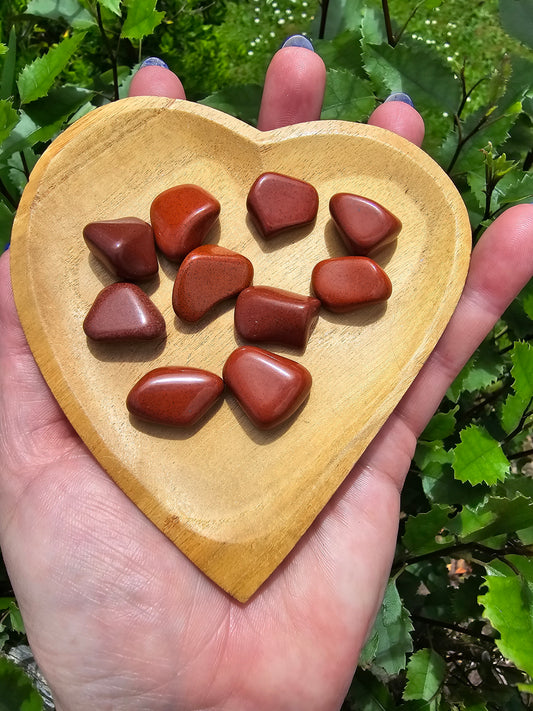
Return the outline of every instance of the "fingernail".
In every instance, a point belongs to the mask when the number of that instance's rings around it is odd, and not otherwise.
[[[412,100],[408,94],[401,92],[397,92],[391,94],[386,98],[384,103],[392,101],[400,101],[410,105],[414,108],[414,104]]]
[[[167,64],[162,60],[156,57],[150,57],[146,59],[141,63],[140,68],[143,68],[149,66],[159,66],[167,69],[169,68]]]
[[[314,51],[314,47],[309,39],[303,35],[299,34],[295,34],[287,37],[281,46],[281,48],[290,47],[302,47],[312,51]]]

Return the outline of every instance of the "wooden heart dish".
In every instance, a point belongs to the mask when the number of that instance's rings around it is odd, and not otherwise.
[[[460,296],[468,268],[471,238],[467,212],[452,182],[424,152],[398,136],[376,127],[337,121],[313,122],[263,133],[221,112],[183,101],[144,97],[128,99],[92,111],[59,136],[37,164],[25,191],[13,230],[11,254],[15,301],[30,347],[55,397],[91,452],[132,501],[212,580],[242,602],[249,598],[296,544],[389,416],[440,337]],[[312,267],[323,259],[347,254],[328,213],[329,197],[338,192],[352,192],[378,201],[401,220],[403,227],[396,243],[388,246],[376,258],[392,281],[392,295],[386,305],[367,306],[351,314],[334,315],[323,310],[304,353],[274,347],[270,349],[303,364],[314,376],[310,396],[302,409],[285,424],[271,431],[257,431],[228,393],[201,423],[185,430],[136,422],[124,405],[128,392],[141,376],[156,367],[170,365],[199,367],[220,375],[230,353],[238,346],[233,323],[233,302],[218,308],[215,315],[194,324],[179,321],[172,309],[172,288],[177,266],[160,257],[159,277],[142,286],[165,317],[168,335],[165,343],[132,345],[90,343],[82,330],[82,323],[99,290],[115,281],[85,246],[81,229],[94,220],[134,216],[149,221],[151,201],[165,189],[183,183],[197,184],[221,202],[220,220],[207,239],[247,256],[255,268],[254,283],[309,294]],[[246,196],[255,179],[268,170],[309,181],[319,192],[319,211],[315,223],[265,242],[254,229],[246,210]]]

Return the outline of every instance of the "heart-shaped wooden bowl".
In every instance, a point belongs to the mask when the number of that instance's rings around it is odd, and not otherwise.
[[[314,122],[263,133],[211,108],[160,98],[127,99],[93,111],[60,135],[39,161],[26,188],[14,226],[11,252],[13,285],[18,312],[34,356],[58,402],[92,453],[126,494],[201,570],[238,600],[247,600],[296,544],[382,426],[432,350],[454,310],[466,277],[471,241],[467,212],[452,182],[424,152],[390,132],[370,126],[333,121]],[[274,431],[256,431],[229,394],[200,425],[186,431],[139,423],[129,416],[124,402],[131,387],[145,372],[162,365],[184,365],[204,368],[220,375],[226,358],[237,346],[231,303],[195,325],[181,323],[172,311],[171,296],[176,266],[161,258],[159,277],[144,286],[167,321],[168,337],[165,343],[131,346],[90,344],[81,325],[99,290],[114,280],[88,251],[81,233],[86,222],[133,215],[148,221],[151,200],[168,187],[194,182],[212,193],[222,204],[220,219],[208,239],[248,256],[255,268],[254,282],[309,294],[311,270],[320,259],[346,254],[329,216],[328,199],[336,192],[353,192],[379,201],[404,223],[396,245],[386,248],[377,258],[392,280],[393,293],[386,306],[370,306],[348,315],[322,313],[304,353],[271,348],[307,366],[314,380],[307,404],[287,423]],[[321,202],[315,224],[266,242],[259,237],[247,216],[246,195],[255,178],[264,171],[275,171],[308,181],[317,188]]]

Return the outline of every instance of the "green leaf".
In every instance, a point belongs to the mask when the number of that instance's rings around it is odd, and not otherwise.
[[[510,555],[506,559],[519,571],[519,575],[501,561],[492,561],[487,569],[486,584],[488,591],[485,595],[480,596],[479,601],[484,608],[484,615],[500,634],[500,639],[495,642],[503,655],[526,673],[533,677],[533,561],[518,555]]]
[[[460,395],[464,392],[473,392],[484,389],[498,379],[503,371],[505,366],[503,361],[495,357],[494,348],[490,341],[486,340],[481,345],[473,356],[469,360],[450,387],[447,393],[447,397],[454,402],[458,402]]]
[[[120,17],[121,15],[121,0],[97,0],[98,4],[103,7]]]
[[[33,686],[28,676],[17,666],[12,662],[6,658],[0,656],[0,711],[41,711],[43,707],[42,701],[37,691]]]
[[[516,341],[510,354],[513,365],[511,369],[511,374],[514,379],[513,386],[514,394],[510,394],[507,398],[502,407],[501,414],[501,423],[503,428],[506,433],[512,432],[518,425],[523,414],[527,409],[531,409],[533,394],[533,347],[526,343]]]
[[[525,693],[533,694],[533,683],[529,684],[518,684],[517,687],[520,692]]]
[[[468,116],[462,121],[461,132],[463,137],[469,137],[464,144],[458,158],[453,167],[454,174],[468,171],[483,170],[484,156],[482,151],[490,141],[496,151],[508,140],[510,130],[516,122],[521,114],[523,100],[530,88],[530,78],[533,71],[533,63],[523,58],[513,57],[511,61],[511,76],[506,82],[504,94],[499,99],[496,95],[494,102],[490,102]],[[446,139],[439,152],[438,159],[441,164],[447,171],[451,164],[452,158],[458,145],[458,136],[455,129]]]
[[[363,16],[361,26],[361,33],[363,42],[369,44],[379,44],[386,43],[388,39],[386,29],[384,18],[382,10],[375,7],[366,6],[363,11]]]
[[[483,483],[493,485],[499,481],[503,481],[509,472],[510,465],[498,442],[483,428],[475,424],[462,430],[460,436],[461,442],[454,448],[454,456],[452,464],[455,476],[459,481],[468,482],[474,486]]]
[[[343,32],[349,30],[359,29],[361,22],[364,4],[363,0],[330,0],[327,10],[327,19],[323,36],[325,40],[333,39]],[[313,35],[318,37],[320,24],[320,12],[318,12],[311,28]]]
[[[0,253],[2,253],[9,244],[14,216],[14,211],[4,202],[3,198],[0,198]]]
[[[82,6],[78,0],[30,0],[24,14],[27,14],[54,20],[63,19],[71,26],[76,29],[85,29],[97,23],[89,11]]]
[[[442,657],[433,650],[429,649],[422,649],[414,653],[410,659],[407,668],[407,682],[402,696],[406,700],[422,699],[426,701],[430,701],[436,696],[444,681],[446,673],[446,665]]]
[[[455,513],[455,507],[441,504],[434,504],[429,512],[420,513],[407,519],[405,527],[405,532],[402,538],[402,543],[412,557],[435,551],[453,542],[453,538],[449,534],[450,521]]]
[[[46,95],[53,84],[55,79],[67,65],[70,59],[76,51],[83,40],[85,33],[76,33],[51,49],[43,56],[38,58],[24,68],[20,73],[17,82],[22,104],[30,103]]]
[[[516,170],[507,175],[499,181],[494,190],[492,209],[494,210],[502,206],[507,205],[533,202],[533,173],[526,173]]]
[[[321,115],[321,119],[340,119],[350,121],[364,121],[375,107],[375,99],[368,81],[347,70],[328,70],[327,76],[326,90]]]
[[[7,99],[13,96],[14,92],[14,88],[16,64],[16,58],[17,50],[16,45],[17,39],[15,26],[13,26],[10,31],[8,43],[8,51],[4,61],[0,84],[0,99]]]
[[[385,684],[377,679],[370,671],[362,669],[358,666],[351,685],[348,700],[354,704],[353,708],[359,711],[395,711],[396,707],[393,698]]]
[[[455,431],[456,421],[455,415],[459,408],[458,406],[447,412],[439,412],[433,416],[421,435],[420,439],[427,441],[436,440],[443,440],[452,435]]]
[[[19,120],[19,116],[16,110],[14,109],[11,101],[4,99],[0,99],[0,143],[2,143],[10,134],[13,128],[15,127]]]
[[[388,582],[381,608],[377,616],[370,636],[361,654],[359,661],[360,666],[371,664],[385,670],[389,674],[395,674],[405,667],[406,659],[406,654],[412,650],[411,633],[413,629],[408,611],[403,605],[396,587],[396,583],[393,579]]]
[[[9,137],[0,147],[0,161],[4,161],[15,152],[32,146],[39,142],[44,142],[53,137],[76,110],[83,105],[93,96],[94,92],[82,88],[66,85],[57,89],[51,90],[45,98],[36,101],[26,107],[26,111],[21,111],[18,124],[13,128]]]
[[[316,51],[324,61],[325,65],[329,70],[336,69],[346,69],[355,74],[362,75],[363,69],[361,50],[361,36],[358,31],[348,30],[331,40],[314,40],[313,44]]]
[[[530,48],[533,48],[533,0],[499,0],[499,11],[501,23],[503,27],[509,34],[518,39]]]
[[[442,441],[435,440],[428,442],[420,440],[415,451],[414,460],[419,469],[424,493],[431,502],[452,505],[458,503],[475,505],[483,500],[485,494],[483,486],[472,487],[469,483],[460,482],[454,478],[453,471],[451,464],[453,457],[453,451],[446,451]]]
[[[227,88],[212,94],[199,101],[199,103],[212,107],[236,117],[252,125],[256,125],[262,94],[262,87],[259,85],[241,85]]]
[[[465,505],[462,510],[449,524],[450,532],[456,535],[462,542],[466,543],[485,540],[502,534],[509,535],[529,525],[533,519],[533,499],[522,495],[510,498],[495,496],[489,496],[480,504],[476,506]]]
[[[155,11],[157,0],[125,0],[125,5],[127,8],[127,15],[120,35],[131,40],[139,40],[153,33],[154,30],[161,22],[166,13]]]
[[[454,77],[450,67],[445,64],[436,53],[418,45],[401,44],[393,48],[387,44],[366,45],[364,50],[365,60],[365,68],[371,78],[373,83],[377,83],[378,89],[384,97],[392,92],[405,92],[411,97],[416,105],[431,105],[452,114],[456,111],[461,98],[459,83]]]

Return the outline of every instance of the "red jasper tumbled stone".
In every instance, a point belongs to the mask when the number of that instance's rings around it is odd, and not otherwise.
[[[251,284],[253,276],[253,265],[245,256],[231,250],[215,245],[208,244],[198,247],[187,255],[183,261],[177,273],[173,289],[172,302],[175,313],[182,319],[191,322],[198,321],[216,304],[234,296]]]
[[[339,193],[332,196],[329,204],[330,212],[341,236],[347,248],[352,255],[366,256],[376,249],[396,239],[402,227],[400,220],[378,203],[367,198],[348,193]]]
[[[314,267],[312,274],[312,287],[315,294],[327,309],[336,313],[347,313],[363,305],[385,301],[391,296],[392,287],[389,277],[377,263],[367,257],[348,256],[323,260]]]
[[[270,429],[281,424],[297,411],[309,394],[312,382],[310,372],[297,362],[254,346],[243,346],[233,351],[223,367],[223,379],[235,396],[241,406],[253,423],[260,429]]]
[[[305,348],[310,334],[318,318],[321,302],[315,298],[268,286],[251,286],[241,292],[237,299],[234,315],[236,331],[240,337],[253,342],[266,342],[275,343],[297,348]]]
[[[164,318],[155,305],[140,287],[128,282],[118,282],[105,287],[97,296],[84,321],[83,326],[86,335],[94,341],[141,341],[164,337],[166,333],[166,326]]]
[[[143,420],[160,424],[176,426],[187,426],[195,424],[214,404],[224,389],[223,380],[217,375],[205,370],[188,367],[161,367],[148,372],[136,383],[128,394],[126,404],[130,413]]]
[[[312,185],[304,181],[288,176],[272,172],[266,172],[259,176],[251,187],[247,199],[247,207],[255,225],[262,236],[267,239],[289,229],[302,226],[312,222],[316,217],[318,209],[318,193]]]
[[[178,261],[182,259],[191,251],[202,244],[217,218],[220,212],[220,203],[208,192],[199,186],[190,184],[183,184],[169,189],[161,193],[153,200],[150,210],[150,217],[157,245],[164,255],[171,261]]]
[[[83,234],[86,244],[91,252],[107,269],[110,273],[122,280],[143,281],[152,277],[158,272],[158,264],[153,233],[151,225],[137,217],[126,217],[122,218],[92,222],[84,227]]]

